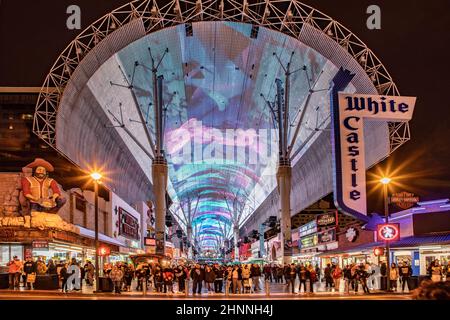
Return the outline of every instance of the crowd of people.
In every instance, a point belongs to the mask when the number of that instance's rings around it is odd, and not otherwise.
[[[135,266],[130,262],[104,263],[102,276],[110,278],[113,285],[113,292],[120,294],[124,291],[146,291],[162,293],[175,293],[175,287],[179,293],[186,293],[186,284],[190,282],[192,295],[201,294],[204,288],[209,293],[219,293],[236,294],[261,292],[264,288],[262,282],[282,284],[285,292],[313,294],[318,287],[317,283],[324,283],[326,291],[342,291],[346,293],[358,292],[360,287],[364,293],[369,293],[375,289],[381,289],[380,284],[381,277],[387,277],[387,268],[385,263],[379,265],[366,263],[346,265],[343,269],[337,264],[327,264],[324,269],[308,264],[268,264],[261,266],[257,264],[240,264],[226,265],[216,264],[172,265],[168,264],[163,266],[158,263],[141,263]],[[29,257],[23,262],[16,257],[8,264],[10,289],[19,288],[21,281],[26,289],[32,289],[36,275],[57,275],[61,291],[66,292],[70,289],[81,290],[84,282],[88,286],[94,286],[95,268],[92,262],[88,261],[82,266],[74,257],[68,263],[64,261],[55,263],[51,259],[46,263],[38,257],[36,261]],[[391,291],[399,291],[398,283],[404,293],[406,286],[411,292],[410,281],[412,274],[412,268],[407,262],[397,264],[391,263],[389,277]],[[450,278],[450,265],[442,266],[438,260],[432,262],[428,268],[429,277],[431,282],[440,282]],[[79,271],[80,286],[73,288],[67,282],[73,271],[74,267]],[[136,287],[131,288],[134,282]]]
[[[60,288],[65,292],[68,292],[67,281],[72,273],[68,271],[70,266],[75,266],[79,269],[80,279],[85,281],[88,286],[93,286],[94,282],[95,268],[91,261],[87,261],[82,268],[75,258],[71,258],[70,262],[60,261],[56,263],[50,258],[47,263],[40,258],[34,259],[28,256],[23,262],[15,255],[12,260],[7,264],[9,277],[9,289],[19,289],[21,283],[24,288],[29,290],[33,289],[36,280],[36,276],[48,275],[53,276],[57,276]],[[79,285],[82,286],[83,282],[81,280]],[[81,287],[75,289],[76,290],[81,290]]]

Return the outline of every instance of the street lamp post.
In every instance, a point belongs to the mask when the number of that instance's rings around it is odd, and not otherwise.
[[[96,283],[95,288],[95,292],[99,292],[99,267],[100,269],[99,262],[99,242],[98,221],[98,210],[99,212],[98,203],[98,185],[100,180],[102,176],[98,173],[97,174],[96,172],[91,174],[91,178],[93,179],[94,183],[95,201],[94,199],[95,207],[95,281]]]
[[[391,181],[391,179],[386,177],[380,180],[383,185],[383,191],[384,205],[385,223],[388,224],[389,222],[389,210],[388,206],[389,202],[388,195],[388,186]],[[390,291],[390,241],[385,240],[386,256],[386,270],[387,274],[386,280],[387,278],[386,289],[388,291]]]

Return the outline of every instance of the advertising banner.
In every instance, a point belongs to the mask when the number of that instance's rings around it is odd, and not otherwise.
[[[140,240],[139,233],[139,223],[138,219],[124,209],[120,207],[119,208],[119,235],[136,240]]]
[[[299,238],[302,238],[315,233],[317,232],[317,224],[316,220],[314,220],[304,225],[299,228]]]
[[[323,244],[330,243],[336,241],[336,228],[332,228],[334,229],[331,229],[318,233],[318,242],[319,244]]]
[[[375,95],[351,94],[335,91],[340,90],[339,85],[345,84],[345,78],[349,81],[353,76],[347,71],[341,70],[333,81],[335,85],[332,98],[333,136],[334,180],[334,189],[335,202],[338,209],[358,219],[367,220],[366,179],[365,146],[363,127],[365,119],[378,120],[393,122],[402,122],[411,121],[416,101],[416,97],[383,96]]]
[[[332,212],[330,213],[317,215],[316,220],[317,229],[320,231],[324,229],[325,228],[332,227],[336,227],[338,222],[337,216],[337,212]]]
[[[419,203],[419,197],[415,196],[413,193],[409,193],[409,192],[404,191],[398,193],[392,194],[391,198],[391,202],[395,204],[398,207],[405,210],[410,208],[414,206],[418,201]]]

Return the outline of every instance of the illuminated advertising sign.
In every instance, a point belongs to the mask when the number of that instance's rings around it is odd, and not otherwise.
[[[323,244],[330,243],[336,241],[336,228],[332,228],[334,229],[330,229],[323,232],[318,233],[318,242],[319,244]]]
[[[391,202],[393,203],[400,208],[405,210],[410,208],[414,206],[418,201],[419,203],[419,197],[416,196],[412,193],[407,192],[403,191],[403,192],[393,194],[391,197]]]
[[[137,218],[136,218],[125,210],[123,208],[119,207],[119,235],[136,240],[139,240],[139,222]]]
[[[299,228],[299,237],[301,238],[305,237],[309,235],[317,232],[317,224],[315,220],[304,225]]]
[[[49,250],[49,245],[48,241],[33,241],[32,244],[33,249],[45,250]]]
[[[367,222],[366,179],[365,147],[363,127],[366,119],[394,122],[402,122],[411,121],[416,101],[415,97],[386,96],[342,93],[354,77],[348,70],[341,69],[333,80],[331,111],[333,124],[332,129],[333,148],[334,193],[336,207],[347,214]]]
[[[152,238],[147,238],[147,236],[144,240],[145,246],[156,246],[156,239]]]
[[[316,220],[317,228],[320,229],[337,225],[337,212],[332,212],[334,213],[321,214],[316,217]]]
[[[110,248],[105,246],[98,248],[98,255],[103,257],[111,255],[110,254]]]
[[[317,234],[310,236],[300,239],[299,244],[299,248],[302,249],[313,247],[318,245],[318,238]]]
[[[377,235],[379,240],[386,241],[394,241],[399,240],[400,236],[400,228],[399,224],[395,224],[390,223],[386,224],[381,224],[377,226]]]

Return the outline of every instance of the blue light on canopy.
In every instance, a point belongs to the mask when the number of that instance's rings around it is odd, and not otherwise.
[[[136,96],[154,140],[154,116],[151,104],[153,100],[149,47],[158,61],[167,47],[169,52],[161,63],[159,74],[164,75],[164,104],[167,109],[165,124],[165,149],[169,163],[169,184],[168,191],[174,202],[172,209],[180,218],[187,210],[186,197],[199,201],[193,223],[193,229],[198,230],[197,237],[202,237],[201,247],[210,248],[215,246],[224,223],[230,231],[233,202],[237,202],[239,210],[244,212],[239,223],[242,224],[276,187],[276,167],[278,155],[278,147],[270,112],[260,94],[273,101],[276,89],[274,81],[278,78],[284,80],[284,73],[273,53],[277,54],[285,66],[288,62],[292,52],[295,52],[292,64],[294,70],[307,65],[309,77],[321,88],[327,88],[337,69],[331,62],[309,47],[281,33],[260,28],[257,40],[250,37],[252,25],[228,22],[201,22],[193,24],[193,36],[187,38],[184,25],[164,29],[140,39],[122,50],[106,63],[108,68],[117,68],[117,63],[121,66],[129,80],[134,79]],[[299,71],[291,77],[290,109],[293,125],[297,123],[309,91],[309,86],[305,72]],[[317,119],[328,125],[329,109],[328,92],[315,93],[305,111],[304,123],[309,123],[312,128]],[[301,129],[294,150],[298,149],[314,131]],[[136,60],[141,66],[134,71]]]

